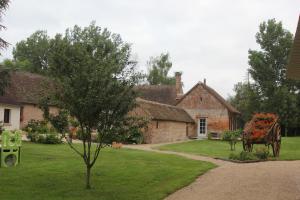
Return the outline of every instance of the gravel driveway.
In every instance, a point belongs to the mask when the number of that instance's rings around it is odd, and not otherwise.
[[[195,182],[181,189],[167,197],[166,200],[300,200],[300,161],[272,161],[255,163],[239,164],[217,160],[211,158],[189,154],[155,150],[151,149],[152,145],[137,145],[133,146],[126,146],[129,148],[151,151],[170,154],[175,154],[186,157],[191,159],[209,161],[220,166],[197,178]]]

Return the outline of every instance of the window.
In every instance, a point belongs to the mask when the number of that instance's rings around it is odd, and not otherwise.
[[[199,121],[200,119],[199,124],[199,134],[205,134],[206,132],[206,118],[200,118]]]
[[[10,122],[10,116],[11,110],[9,109],[4,109],[4,123],[9,124]]]

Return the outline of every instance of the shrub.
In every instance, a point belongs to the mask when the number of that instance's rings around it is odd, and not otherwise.
[[[240,160],[240,158],[239,154],[233,153],[232,153],[229,155],[229,159],[234,160]]]
[[[229,130],[224,132],[222,135],[222,140],[227,141],[229,142],[231,150],[235,150],[235,146],[237,142],[241,135],[242,131],[243,130],[239,129],[234,131],[229,131]]]
[[[0,123],[0,136],[4,130],[3,126],[3,122],[1,120]]]
[[[58,144],[62,142],[61,140],[61,136],[53,130],[47,126],[47,122],[43,121],[33,120],[31,120],[25,128],[24,130],[26,131],[28,135],[27,136],[30,140],[32,142],[47,144]]]
[[[229,155],[229,159],[234,160],[244,161],[253,160],[257,160],[257,158],[252,152],[242,151],[243,152],[238,153],[240,154],[232,153]]]
[[[269,149],[266,147],[259,147],[255,149],[255,156],[260,159],[265,160],[269,157]]]
[[[242,161],[253,160],[257,160],[256,156],[251,152],[243,151],[240,153],[240,158],[238,159]]]
[[[211,132],[208,132],[207,136],[208,140],[211,140],[213,136]]]

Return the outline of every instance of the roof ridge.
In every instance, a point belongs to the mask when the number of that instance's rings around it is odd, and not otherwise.
[[[158,102],[154,101],[146,100],[140,97],[138,97],[137,100],[138,101],[144,102],[152,104],[164,106],[173,108],[180,109],[185,110],[181,108],[176,106],[171,105]]]

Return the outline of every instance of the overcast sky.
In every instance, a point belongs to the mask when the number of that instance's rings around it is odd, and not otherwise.
[[[146,63],[150,56],[157,56],[162,52],[169,52],[173,63],[172,74],[176,71],[183,72],[184,91],[188,90],[196,83],[206,78],[209,85],[226,98],[231,94],[234,84],[245,79],[246,70],[248,66],[248,48],[258,48],[255,42],[255,34],[258,30],[258,26],[262,21],[274,18],[283,22],[284,27],[294,34],[300,12],[300,0],[166,0],[45,0],[11,0],[11,4],[4,18],[3,24],[7,26],[7,30],[0,32],[1,36],[12,44],[10,48],[3,52],[0,61],[4,58],[11,58],[12,47],[19,41],[24,39],[37,30],[47,30],[49,35],[64,32],[65,29],[74,25],[87,26],[94,20],[98,26],[105,27],[115,33],[119,33],[125,41],[132,44],[133,53],[138,61],[140,70],[147,70]]]

